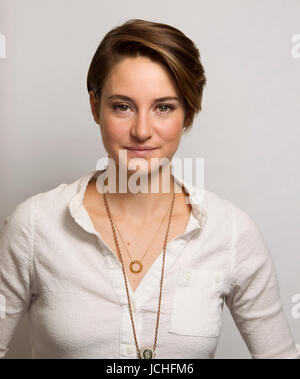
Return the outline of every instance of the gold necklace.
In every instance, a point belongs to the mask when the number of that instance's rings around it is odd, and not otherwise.
[[[158,309],[155,334],[154,346],[143,346],[139,348],[137,340],[134,322],[133,318],[131,305],[126,275],[124,267],[123,259],[120,250],[119,245],[116,234],[108,204],[104,191],[104,200],[106,209],[111,223],[113,234],[119,257],[120,261],[121,261],[127,296],[129,309],[133,331],[136,347],[138,354],[141,359],[153,359],[155,356],[155,351],[157,343],[157,339],[159,320],[161,303],[162,291],[163,280],[164,272],[165,256],[167,241],[171,220],[173,211],[175,196],[175,191],[173,195],[170,212],[168,226],[165,238],[164,245],[163,258],[162,271],[160,283],[160,291]]]
[[[159,226],[152,239],[150,244],[146,250],[141,260],[133,259],[127,248],[126,243],[125,243],[123,238],[117,225],[117,223],[113,216],[112,217],[120,236],[124,246],[131,260],[130,265],[129,263],[129,268],[132,273],[138,273],[142,271],[143,267],[143,266],[142,262],[147,252],[152,244],[154,239],[161,227],[164,221],[172,203],[172,201],[170,205],[167,210]],[[138,265],[138,269],[134,269],[134,265]]]

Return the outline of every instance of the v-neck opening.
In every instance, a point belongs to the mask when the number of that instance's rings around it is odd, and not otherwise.
[[[82,184],[84,188],[77,195],[70,203],[70,210],[73,217],[80,226],[88,232],[96,235],[106,264],[107,269],[111,277],[113,285],[122,304],[127,303],[125,291],[125,286],[122,265],[119,259],[111,248],[106,243],[99,232],[96,229],[86,208],[84,207],[83,200],[86,188],[88,184],[92,179],[97,180],[99,176],[103,174],[106,170],[94,170],[86,179],[86,181]],[[189,185],[173,174],[175,180],[179,181],[184,187],[191,202],[191,210],[188,223],[183,233],[175,237],[167,244],[165,260],[171,266],[175,259],[179,255],[189,242],[187,234],[201,228],[206,220],[206,212],[192,200],[195,195],[193,187]],[[151,296],[153,285],[148,285],[150,276],[159,285],[161,278],[161,272],[163,260],[163,254],[164,250],[162,250],[147,271],[134,291],[132,287],[125,269],[126,280],[127,280],[130,298],[135,300],[145,298],[145,296],[140,294],[144,288]],[[123,283],[123,287],[120,286],[120,279]],[[164,280],[165,280],[166,266],[165,266]],[[176,245],[176,250],[172,247]],[[179,240],[179,244],[175,243]]]
[[[150,272],[154,270],[158,264],[159,259],[161,263],[161,269],[162,269],[163,258],[164,248],[156,258],[150,267],[147,271],[142,279],[139,284],[133,292],[133,290],[126,274],[126,277],[130,285],[131,291],[134,298],[137,298],[137,294],[141,291],[140,287],[143,287],[145,282],[146,282],[150,274]],[[190,231],[192,223],[194,218],[193,213],[193,211],[191,210],[188,222],[186,226],[185,230],[182,234],[178,235],[168,242],[167,246],[166,244],[165,262],[167,258],[168,260],[167,254],[168,256],[168,247],[170,250],[170,245],[172,246],[174,243],[174,241],[179,239],[188,232]],[[164,272],[165,275],[166,270],[166,266]],[[160,278],[161,276],[161,270],[160,271]]]
[[[160,260],[160,265],[162,269],[163,258],[163,254],[164,250],[162,250],[151,265],[138,285],[134,291],[132,286],[127,274],[126,269],[125,272],[129,291],[132,297],[136,299],[140,291],[142,290],[139,288],[144,286],[144,282],[146,281],[150,274],[158,265],[158,261]],[[94,233],[104,246],[106,249],[113,257],[115,264],[117,264],[122,272],[124,281],[124,277],[122,268],[122,264],[116,254],[111,248],[104,240],[100,233],[96,230],[88,212],[82,202],[82,209],[85,215],[85,217],[89,225],[89,229]],[[178,235],[168,242],[166,246],[166,253],[165,260],[167,259],[168,249],[171,255],[170,246],[174,245],[174,241],[179,239],[187,233],[193,228],[193,222],[195,218],[193,214],[193,207],[190,213],[189,219],[184,232],[182,234]],[[161,269],[160,274],[161,276]]]

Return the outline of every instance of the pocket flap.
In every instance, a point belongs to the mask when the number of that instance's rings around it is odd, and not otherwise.
[[[207,270],[189,269],[185,269],[180,272],[178,279],[177,284],[180,287],[194,286],[199,287],[205,287],[209,288],[214,286],[215,287],[221,287],[223,280],[223,276],[221,272],[213,270]]]

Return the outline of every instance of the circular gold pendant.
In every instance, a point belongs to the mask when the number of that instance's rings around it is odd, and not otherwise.
[[[130,269],[132,273],[140,273],[138,272],[142,271],[143,266],[141,261],[137,260],[135,260],[131,262],[130,265]],[[134,265],[138,265],[138,268],[136,269],[133,268]]]

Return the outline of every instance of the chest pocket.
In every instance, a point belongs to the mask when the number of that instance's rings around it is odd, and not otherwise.
[[[194,336],[215,337],[219,335],[222,324],[223,299],[221,296],[221,291],[223,284],[223,274],[217,271],[198,269],[193,270],[181,270],[177,282],[172,306],[171,310],[169,327],[168,331],[171,333]]]

